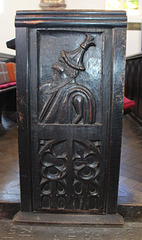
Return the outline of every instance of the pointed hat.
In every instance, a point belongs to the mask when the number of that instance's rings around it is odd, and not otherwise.
[[[87,49],[91,46],[96,46],[94,41],[94,37],[89,35],[90,34],[86,34],[86,38],[84,42],[80,45],[80,47],[70,52],[69,52],[62,50],[61,52],[61,56],[68,66],[69,66],[77,70],[79,70],[84,71],[85,69],[83,62],[83,59],[85,51],[87,51]]]

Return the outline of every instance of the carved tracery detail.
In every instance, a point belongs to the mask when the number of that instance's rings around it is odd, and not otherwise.
[[[47,141],[41,141],[40,157],[41,171],[41,180],[40,184],[41,190],[41,199],[43,207],[49,208],[61,208],[65,209],[69,207],[68,203],[68,199],[70,199],[70,208],[77,209],[83,209],[96,208],[95,203],[100,196],[100,186],[97,178],[99,175],[100,170],[101,154],[99,148],[95,147],[91,142],[72,141],[72,153],[70,157],[71,158],[67,158],[69,149],[67,147],[67,140],[59,142],[52,140]],[[91,201],[95,202],[94,203],[94,207],[92,207]]]

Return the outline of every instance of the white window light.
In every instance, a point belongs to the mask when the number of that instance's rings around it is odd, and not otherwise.
[[[121,0],[106,0],[106,9],[108,10],[112,10],[121,9]]]
[[[127,14],[130,15],[138,15],[139,13],[139,0],[106,0],[106,9],[109,10],[123,10],[127,11]]]

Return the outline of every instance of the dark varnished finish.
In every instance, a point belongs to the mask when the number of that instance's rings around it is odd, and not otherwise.
[[[125,220],[138,221],[142,221],[142,191],[141,184],[142,180],[141,173],[142,163],[141,163],[142,148],[140,148],[141,144],[141,128],[132,118],[127,115],[123,116],[123,126],[122,141],[121,158],[120,175],[119,182],[118,203],[117,212],[123,216]],[[18,177],[19,176],[18,171],[19,167],[17,160],[18,160],[17,141],[17,132],[16,127],[11,131],[8,131],[6,135],[1,138],[0,147],[1,156],[0,157],[1,166],[0,171],[1,171],[0,178],[0,213],[0,218],[11,218],[20,208],[20,197],[19,195],[20,189]],[[8,149],[5,149],[5,142],[8,147]],[[3,125],[6,126],[6,121]]]
[[[6,42],[7,47],[14,50],[16,49],[15,43],[15,39],[16,38],[12,39]]]
[[[51,11],[18,11],[16,16],[15,23],[16,27],[24,26],[29,27],[57,27],[55,28],[62,27],[85,27],[89,28],[96,27],[126,27],[126,15],[124,11],[94,11],[90,10],[86,11],[82,10],[60,10],[54,11],[49,10]]]
[[[18,139],[19,147],[20,170],[21,186],[21,194],[22,198],[21,205],[21,209],[23,209],[26,211],[31,211],[32,209],[32,200],[31,179],[31,170],[30,149],[30,131],[29,127],[30,121],[29,116],[30,112],[29,103],[29,90],[28,86],[29,82],[28,75],[29,70],[28,67],[29,60],[28,59],[28,36],[27,38],[28,30],[25,28],[21,28],[23,29],[18,29],[19,34],[17,34],[16,41],[16,55],[17,61],[19,58],[19,62],[18,67],[16,67],[17,90],[17,101],[18,123],[18,131],[19,135]],[[19,45],[20,42],[22,42],[22,45]],[[22,53],[22,58],[21,56]]]
[[[126,75],[125,90],[125,94],[128,98],[133,100],[135,101],[135,105],[131,114],[131,115],[138,123],[142,125],[142,54],[138,54],[140,55],[136,55],[129,57],[127,57],[126,62]]]
[[[124,81],[126,17],[124,12],[80,11],[67,11],[28,11],[17,12],[16,21],[17,32],[16,39],[17,61],[17,91],[20,165],[21,177],[21,211],[29,211],[86,212],[101,214],[112,214],[116,213],[118,183],[121,140],[123,102],[123,87]]]

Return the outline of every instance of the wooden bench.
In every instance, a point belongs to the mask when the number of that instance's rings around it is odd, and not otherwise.
[[[0,135],[3,135],[5,132],[5,130],[2,124],[2,115],[3,111],[16,111],[16,71],[15,56],[8,55],[6,54],[0,53]]]
[[[133,109],[133,108],[135,105],[135,101],[129,99],[124,96],[124,114],[130,113]]]
[[[133,99],[131,100],[135,101],[135,107],[134,105],[133,110],[130,114],[130,116],[142,126],[142,55],[141,53],[136,55],[135,55],[126,58],[126,72],[125,91],[125,96],[129,99]]]

